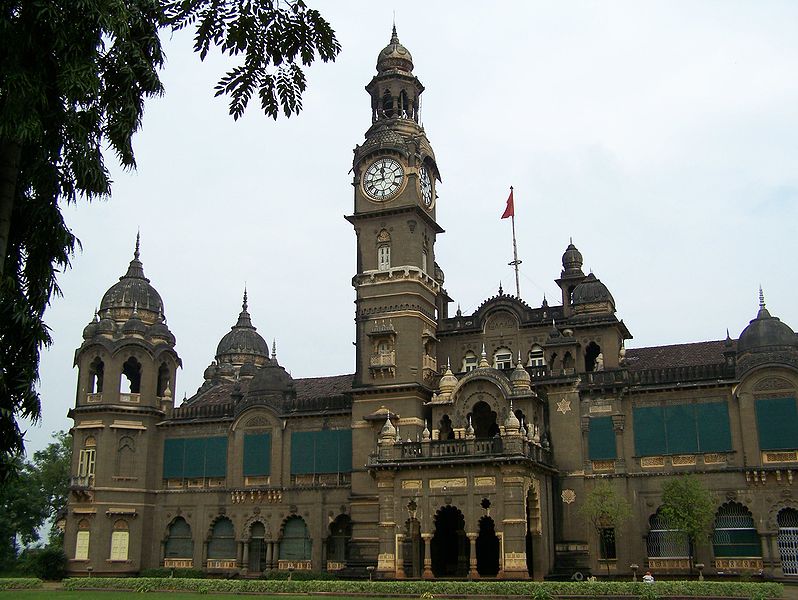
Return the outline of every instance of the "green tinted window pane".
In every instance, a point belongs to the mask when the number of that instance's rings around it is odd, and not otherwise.
[[[352,434],[351,429],[347,429],[338,431],[339,442],[338,446],[339,458],[339,472],[351,472],[352,468]]]
[[[667,453],[667,449],[665,435],[663,412],[661,407],[657,406],[653,407],[639,407],[633,408],[633,420],[635,444],[635,451],[637,455],[642,456],[662,455]]]
[[[667,450],[669,454],[681,454],[694,453],[698,451],[698,443],[694,409],[691,404],[669,405],[664,409],[667,444]]]
[[[696,405],[696,417],[698,429],[700,453],[732,451],[731,437],[729,421],[728,406],[726,402],[716,402]]]
[[[184,477],[189,478],[200,478],[205,476],[205,438],[189,438],[185,440],[185,458]]]
[[[338,431],[324,430],[322,431],[314,432],[316,441],[315,449],[316,457],[316,473],[334,473],[338,472]]]
[[[212,437],[204,439],[205,445],[205,460],[204,477],[226,477],[227,455],[227,437],[218,436],[220,437]]]
[[[798,448],[798,412],[796,408],[795,398],[777,398],[775,399],[760,399],[755,402],[760,446],[760,450],[790,450]]]
[[[244,438],[244,455],[243,472],[244,476],[266,476],[270,475],[271,444],[271,433],[263,433],[261,434],[246,434]]]
[[[315,460],[316,456],[315,449],[315,432],[292,432],[291,437],[291,474],[311,474],[315,472]]]
[[[184,466],[184,461],[185,439],[164,439],[163,467],[163,479],[183,478]]]
[[[605,460],[617,458],[616,452],[615,437],[612,421],[612,417],[599,417],[597,418],[591,418],[589,424],[589,458],[592,460]]]

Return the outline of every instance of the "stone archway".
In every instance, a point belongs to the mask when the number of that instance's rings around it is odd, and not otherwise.
[[[495,524],[492,518],[488,516],[483,516],[479,521],[479,530],[476,545],[477,573],[483,577],[496,577],[499,571],[500,565],[500,542],[495,531]]]
[[[465,533],[465,520],[461,511],[453,506],[445,506],[437,511],[434,521],[435,529],[430,548],[431,556],[432,570],[435,577],[467,577],[469,568],[470,544]]]
[[[266,529],[264,524],[260,521],[254,521],[249,528],[248,557],[248,562],[247,567],[249,572],[262,572],[270,568],[269,564],[271,557],[267,557],[268,544],[265,539],[266,537]]]
[[[470,416],[476,439],[488,439],[492,438],[499,433],[499,429],[497,421],[497,413],[493,411],[489,404],[484,401],[479,401],[474,405]]]

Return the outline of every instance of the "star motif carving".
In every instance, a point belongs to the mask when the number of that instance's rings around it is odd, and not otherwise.
[[[562,501],[567,504],[573,503],[576,499],[576,495],[574,490],[570,489],[564,489],[561,494]]]
[[[569,399],[564,398],[557,403],[557,411],[563,414],[565,414],[571,410],[571,403]]]

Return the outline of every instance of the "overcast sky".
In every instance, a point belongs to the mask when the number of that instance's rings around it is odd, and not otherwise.
[[[55,341],[40,363],[44,421],[28,430],[29,452],[46,445],[52,431],[71,427],[65,413],[74,405],[77,373],[71,366],[83,332],[103,294],[126,270],[139,228],[144,271],[161,295],[184,367],[177,377],[176,398],[195,392],[221,338],[236,321],[245,282],[254,324],[267,340],[277,339],[278,360],[296,377],[353,373],[355,235],[343,216],[353,210],[352,151],[370,125],[370,103],[364,87],[375,73],[376,54],[389,42],[394,7],[400,41],[412,52],[416,74],[426,87],[420,116],[435,151],[443,180],[438,186],[437,218],[446,233],[438,237],[434,253],[446,276],[445,288],[467,314],[503,285],[512,291],[510,222],[500,220],[510,185],[514,185],[522,299],[536,307],[545,295],[557,304],[561,256],[572,236],[589,269],[608,286],[637,347],[724,338],[727,327],[735,338],[756,314],[758,285],[762,284],[771,314],[798,328],[798,288],[794,259],[798,251],[798,4],[793,2],[404,2],[397,4],[335,1],[319,7],[335,29],[344,49],[336,62],[311,67],[302,115],[273,122],[252,109],[236,123],[227,114],[227,100],[213,98],[213,86],[226,67],[217,56],[200,63],[185,32],[166,42],[165,97],[148,103],[142,131],[134,140],[139,170],[130,174],[113,167],[113,196],[109,201],[64,208],[67,222],[84,246],[59,280],[65,296],[55,300],[45,316]]]

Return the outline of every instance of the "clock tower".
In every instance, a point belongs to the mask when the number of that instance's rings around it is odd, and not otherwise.
[[[353,225],[357,239],[356,273],[352,280],[356,293],[356,371],[353,389],[352,426],[353,457],[369,457],[388,418],[396,435],[416,439],[425,428],[425,403],[430,401],[439,373],[436,350],[438,321],[446,316],[447,303],[451,301],[443,288],[443,273],[435,261],[435,240],[443,231],[435,220],[437,183],[440,177],[433,150],[419,121],[420,97],[425,88],[414,74],[412,55],[399,41],[395,26],[389,44],[378,54],[377,73],[365,88],[370,97],[371,125],[362,144],[355,147],[353,165],[354,213],[346,218]],[[392,550],[395,533],[393,507],[377,492],[393,486],[389,480],[375,480],[359,460],[352,473],[352,567],[372,565],[379,555],[378,571],[390,572],[394,567]]]
[[[357,355],[356,386],[413,385],[427,386],[437,374],[435,344],[438,319],[444,315],[448,299],[442,287],[444,275],[435,262],[434,247],[436,236],[443,231],[435,221],[436,198],[435,187],[440,177],[433,151],[419,120],[420,97],[425,88],[414,74],[411,53],[400,43],[394,26],[390,43],[379,53],[376,74],[365,88],[370,96],[372,125],[365,134],[365,141],[354,149],[354,214],[346,218],[354,225],[357,238],[357,273],[352,281],[356,291]]]

